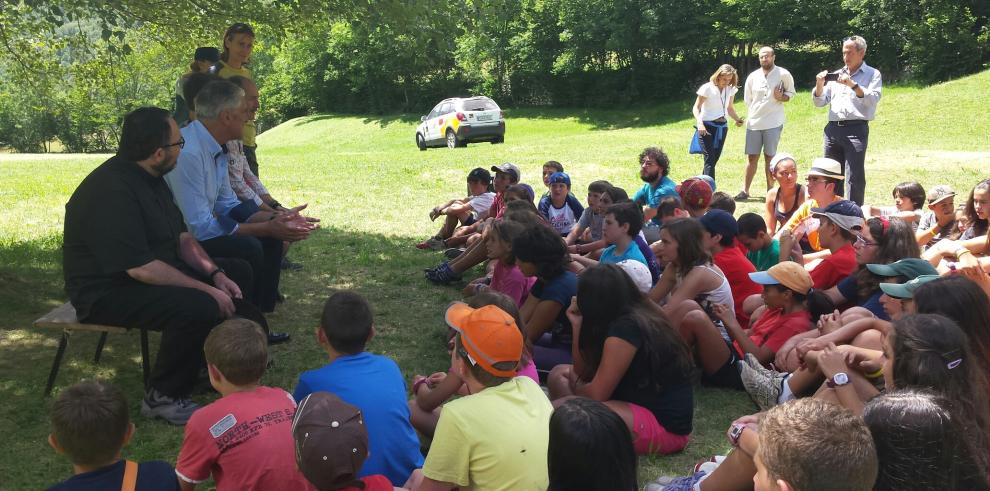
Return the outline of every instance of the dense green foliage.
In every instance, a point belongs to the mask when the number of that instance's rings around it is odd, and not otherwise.
[[[502,105],[625,106],[672,99],[692,89],[722,63],[731,63],[745,73],[756,66],[755,51],[764,43],[777,47],[779,63],[792,71],[801,86],[810,85],[814,73],[824,68],[838,68],[841,38],[859,32],[871,42],[867,61],[883,70],[886,80],[905,79],[928,84],[980,70],[990,59],[990,3],[982,0],[476,0],[278,1],[176,0],[166,10],[150,0],[107,2],[94,0],[0,2],[0,145],[24,151],[44,150],[55,139],[68,151],[93,151],[115,146],[115,125],[126,109],[146,104],[169,105],[176,78],[182,74],[196,45],[218,45],[224,27],[235,20],[253,23],[259,35],[251,67],[262,84],[261,126],[269,127],[288,118],[321,111],[393,113],[409,111],[425,113],[439,99],[455,94],[480,93],[495,97]]]

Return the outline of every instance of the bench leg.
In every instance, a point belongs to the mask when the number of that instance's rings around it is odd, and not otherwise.
[[[102,332],[99,339],[94,357],[94,364],[98,364],[100,361],[102,352],[105,345],[108,334],[108,332]]]
[[[63,330],[61,336],[54,361],[50,372],[44,394],[45,397],[49,396],[57,376],[68,341],[69,335],[67,331]]]
[[[148,382],[150,370],[149,361],[148,332],[144,329],[140,329],[141,342],[142,364],[144,386],[147,391],[148,388]]]

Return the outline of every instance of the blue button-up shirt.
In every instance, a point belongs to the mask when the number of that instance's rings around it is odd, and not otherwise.
[[[881,96],[882,85],[881,72],[863,62],[857,71],[850,75],[848,67],[844,67],[838,72],[849,75],[852,80],[862,88],[865,97],[859,98],[853,89],[837,82],[828,82],[824,86],[820,97],[815,97],[813,89],[812,95],[815,106],[820,107],[830,104],[828,115],[828,121],[864,120],[869,121],[874,119],[877,106]]]
[[[238,222],[230,216],[230,212],[240,204],[230,185],[228,173],[228,157],[223,148],[199,121],[194,121],[180,130],[186,144],[180,153],[176,167],[164,176],[184,217],[188,230],[200,241],[233,234],[238,229]]]

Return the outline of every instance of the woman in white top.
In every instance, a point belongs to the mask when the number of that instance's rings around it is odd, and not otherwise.
[[[741,126],[745,120],[738,117],[734,108],[734,97],[737,91],[738,77],[736,69],[727,64],[723,64],[697,92],[697,98],[693,108],[693,114],[696,121],[696,127],[703,147],[704,165],[703,173],[715,179],[715,167],[720,157],[728,129],[727,122],[727,116],[732,118],[737,126]]]

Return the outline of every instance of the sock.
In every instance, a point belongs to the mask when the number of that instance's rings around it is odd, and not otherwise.
[[[790,400],[796,399],[796,397],[793,393],[787,382],[791,376],[789,373],[782,381],[782,389],[779,397],[777,403],[781,404]]]

